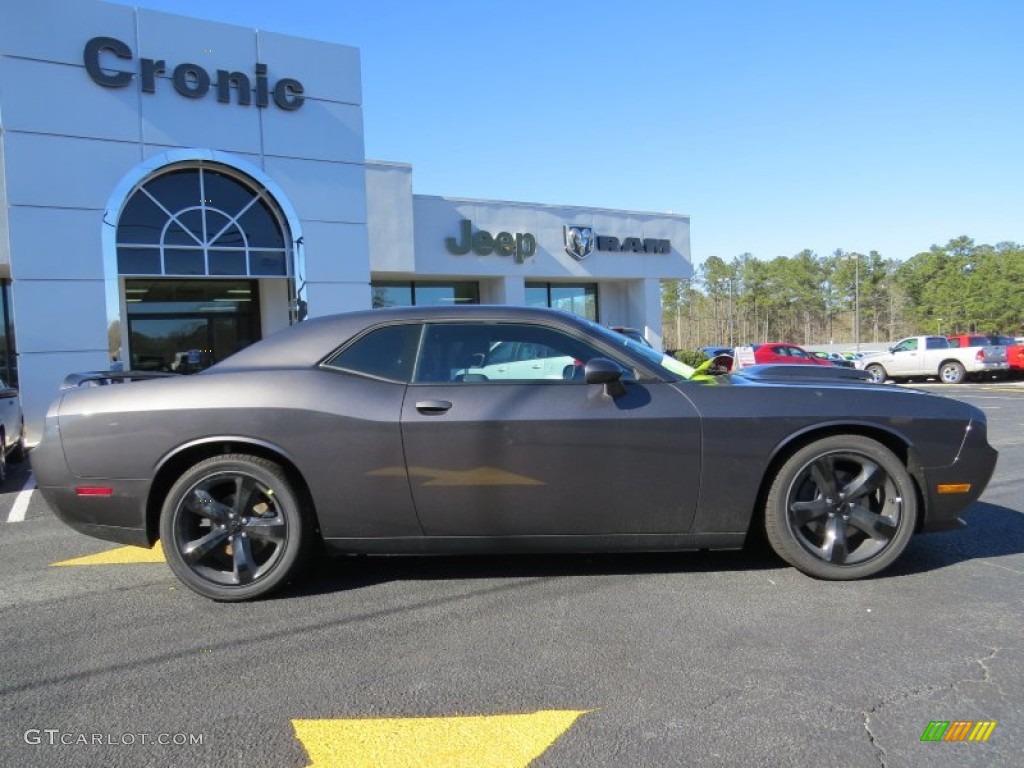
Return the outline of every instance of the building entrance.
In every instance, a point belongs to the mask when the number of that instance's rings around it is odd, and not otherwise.
[[[260,339],[259,284],[255,281],[187,280],[130,280],[125,280],[129,342],[131,369],[193,373],[204,369]]]

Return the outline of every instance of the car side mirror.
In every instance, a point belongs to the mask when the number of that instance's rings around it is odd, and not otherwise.
[[[621,380],[624,372],[620,365],[609,359],[600,357],[596,357],[588,361],[585,365],[585,380],[587,384],[605,384],[605,393],[612,397],[618,397],[626,393],[625,387]]]
[[[483,367],[485,363],[486,357],[485,353],[479,352],[471,355],[469,363],[469,367],[479,368]]]

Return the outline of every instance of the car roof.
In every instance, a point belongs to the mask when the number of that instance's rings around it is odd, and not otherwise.
[[[554,309],[508,305],[463,305],[459,306],[420,306],[374,309],[312,318],[291,326],[239,351],[207,370],[213,372],[224,372],[237,369],[307,367],[317,364],[329,353],[349,339],[370,327],[393,323],[463,321],[483,320],[500,322],[509,321],[553,323],[567,329],[586,332],[590,322],[569,313]]]

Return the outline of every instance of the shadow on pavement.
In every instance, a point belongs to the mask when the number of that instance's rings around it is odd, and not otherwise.
[[[392,581],[462,580],[515,578],[528,579],[581,576],[629,575],[758,571],[785,567],[783,562],[770,553],[745,551],[605,554],[542,554],[435,556],[355,556],[323,557],[311,567],[306,577],[280,594],[280,598],[352,590]]]
[[[359,556],[323,557],[311,568],[306,578],[280,593],[279,597],[341,592],[393,581],[413,581],[524,578],[548,578],[570,576],[633,575],[674,573],[753,572],[789,567],[765,547],[756,545],[740,551],[653,553],[427,556]],[[965,516],[968,526],[962,530],[915,536],[901,558],[890,568],[875,578],[897,577],[932,571],[966,561],[1024,553],[1024,514],[1008,507],[978,501]]]
[[[1024,513],[1010,508],[983,502],[976,502],[964,516],[967,527],[957,531],[922,535],[914,537],[901,559],[880,577],[906,575],[931,571],[967,561],[1024,553]]]

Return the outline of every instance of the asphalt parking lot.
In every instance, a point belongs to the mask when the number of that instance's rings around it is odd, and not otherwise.
[[[271,766],[561,766],[790,765],[849,766],[1020,765],[1024,735],[1024,382],[923,387],[973,403],[988,412],[990,439],[1001,454],[995,476],[961,531],[915,537],[899,564],[879,578],[853,583],[816,582],[763,553],[610,556],[463,558],[355,558],[333,561],[278,598],[240,606],[215,604],[184,590],[162,562],[135,562],[140,554],[82,536],[60,524],[32,488],[28,465],[14,467],[0,500],[0,766],[266,765]],[[987,741],[921,741],[933,721],[994,723]],[[468,747],[478,750],[460,764],[454,754]]]

